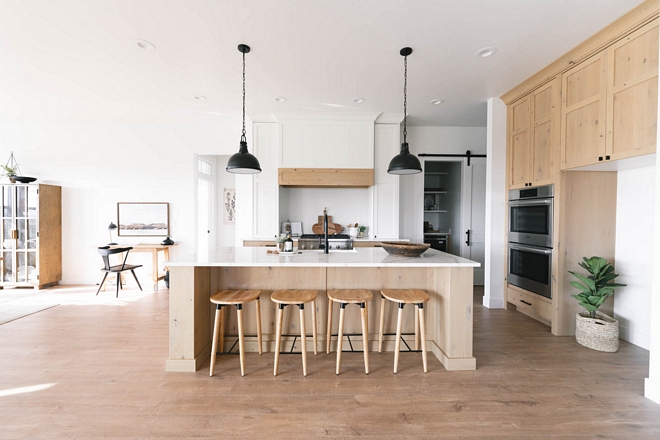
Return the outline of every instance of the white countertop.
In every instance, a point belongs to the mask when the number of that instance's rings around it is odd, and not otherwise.
[[[372,242],[376,243],[385,242],[409,242],[409,239],[391,238],[350,238],[355,242]],[[276,239],[244,239],[243,242],[265,242],[269,241],[274,243]],[[295,243],[301,237],[291,237]],[[334,238],[331,234],[328,238]]]
[[[351,251],[332,251],[328,254],[318,251],[303,251],[299,254],[296,248],[293,253],[281,253],[277,254],[267,253],[267,248],[261,247],[225,247],[203,255],[191,254],[164,263],[170,267],[181,266],[260,267],[479,267],[480,263],[435,250],[429,249],[419,257],[402,257],[389,255],[383,248],[358,248]]]

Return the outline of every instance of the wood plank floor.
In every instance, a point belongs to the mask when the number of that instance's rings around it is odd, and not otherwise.
[[[219,357],[214,378],[208,377],[208,364],[197,373],[165,373],[164,362],[168,352],[168,291],[146,292],[124,291],[116,301],[111,291],[94,298],[94,288],[52,290],[61,305],[0,326],[0,439],[80,438],[330,438],[427,439],[445,437],[456,439],[660,439],[660,406],[643,397],[643,382],[648,373],[648,352],[622,341],[619,353],[607,354],[583,348],[571,337],[555,337],[541,324],[515,311],[483,309],[479,292],[475,292],[474,352],[477,359],[477,371],[448,373],[433,356],[429,356],[429,373],[423,374],[420,353],[402,353],[398,374],[392,374],[393,353],[370,354],[371,374],[363,374],[362,353],[344,353],[341,376],[334,375],[335,354],[308,355],[308,378],[301,376],[300,355],[282,355],[279,377],[272,377],[273,354],[247,353],[246,376],[241,378],[237,355]]]

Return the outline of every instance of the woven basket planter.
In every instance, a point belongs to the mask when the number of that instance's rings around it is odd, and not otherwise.
[[[600,312],[596,312],[597,318],[590,318],[588,312],[583,312],[576,315],[576,340],[579,344],[592,349],[605,352],[614,352],[618,351],[619,341],[619,325],[618,320],[612,318]]]

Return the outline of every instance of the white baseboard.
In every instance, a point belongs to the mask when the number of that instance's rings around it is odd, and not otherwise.
[[[633,330],[627,327],[619,325],[620,338],[635,345],[650,351],[650,336]]]
[[[483,306],[490,309],[504,308],[504,299],[502,298],[492,298],[485,296],[483,298]]]
[[[644,396],[649,399],[656,403],[660,404],[660,383],[654,381],[649,378],[645,378],[645,387]]]

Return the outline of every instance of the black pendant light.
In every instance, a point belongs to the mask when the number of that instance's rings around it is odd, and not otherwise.
[[[407,56],[412,53],[412,48],[406,47],[400,50],[400,55],[404,56],[404,118],[403,122],[404,126],[403,131],[403,142],[401,145],[400,153],[391,160],[387,172],[390,174],[403,175],[410,174],[414,174],[422,172],[422,168],[419,159],[414,155],[409,153],[409,147],[406,140],[407,134]]]
[[[226,169],[229,172],[239,174],[254,174],[262,172],[259,162],[256,157],[248,152],[246,137],[245,122],[245,54],[250,52],[250,47],[241,43],[237,48],[243,55],[243,116],[242,133],[240,141],[239,152],[232,155],[229,159]]]

